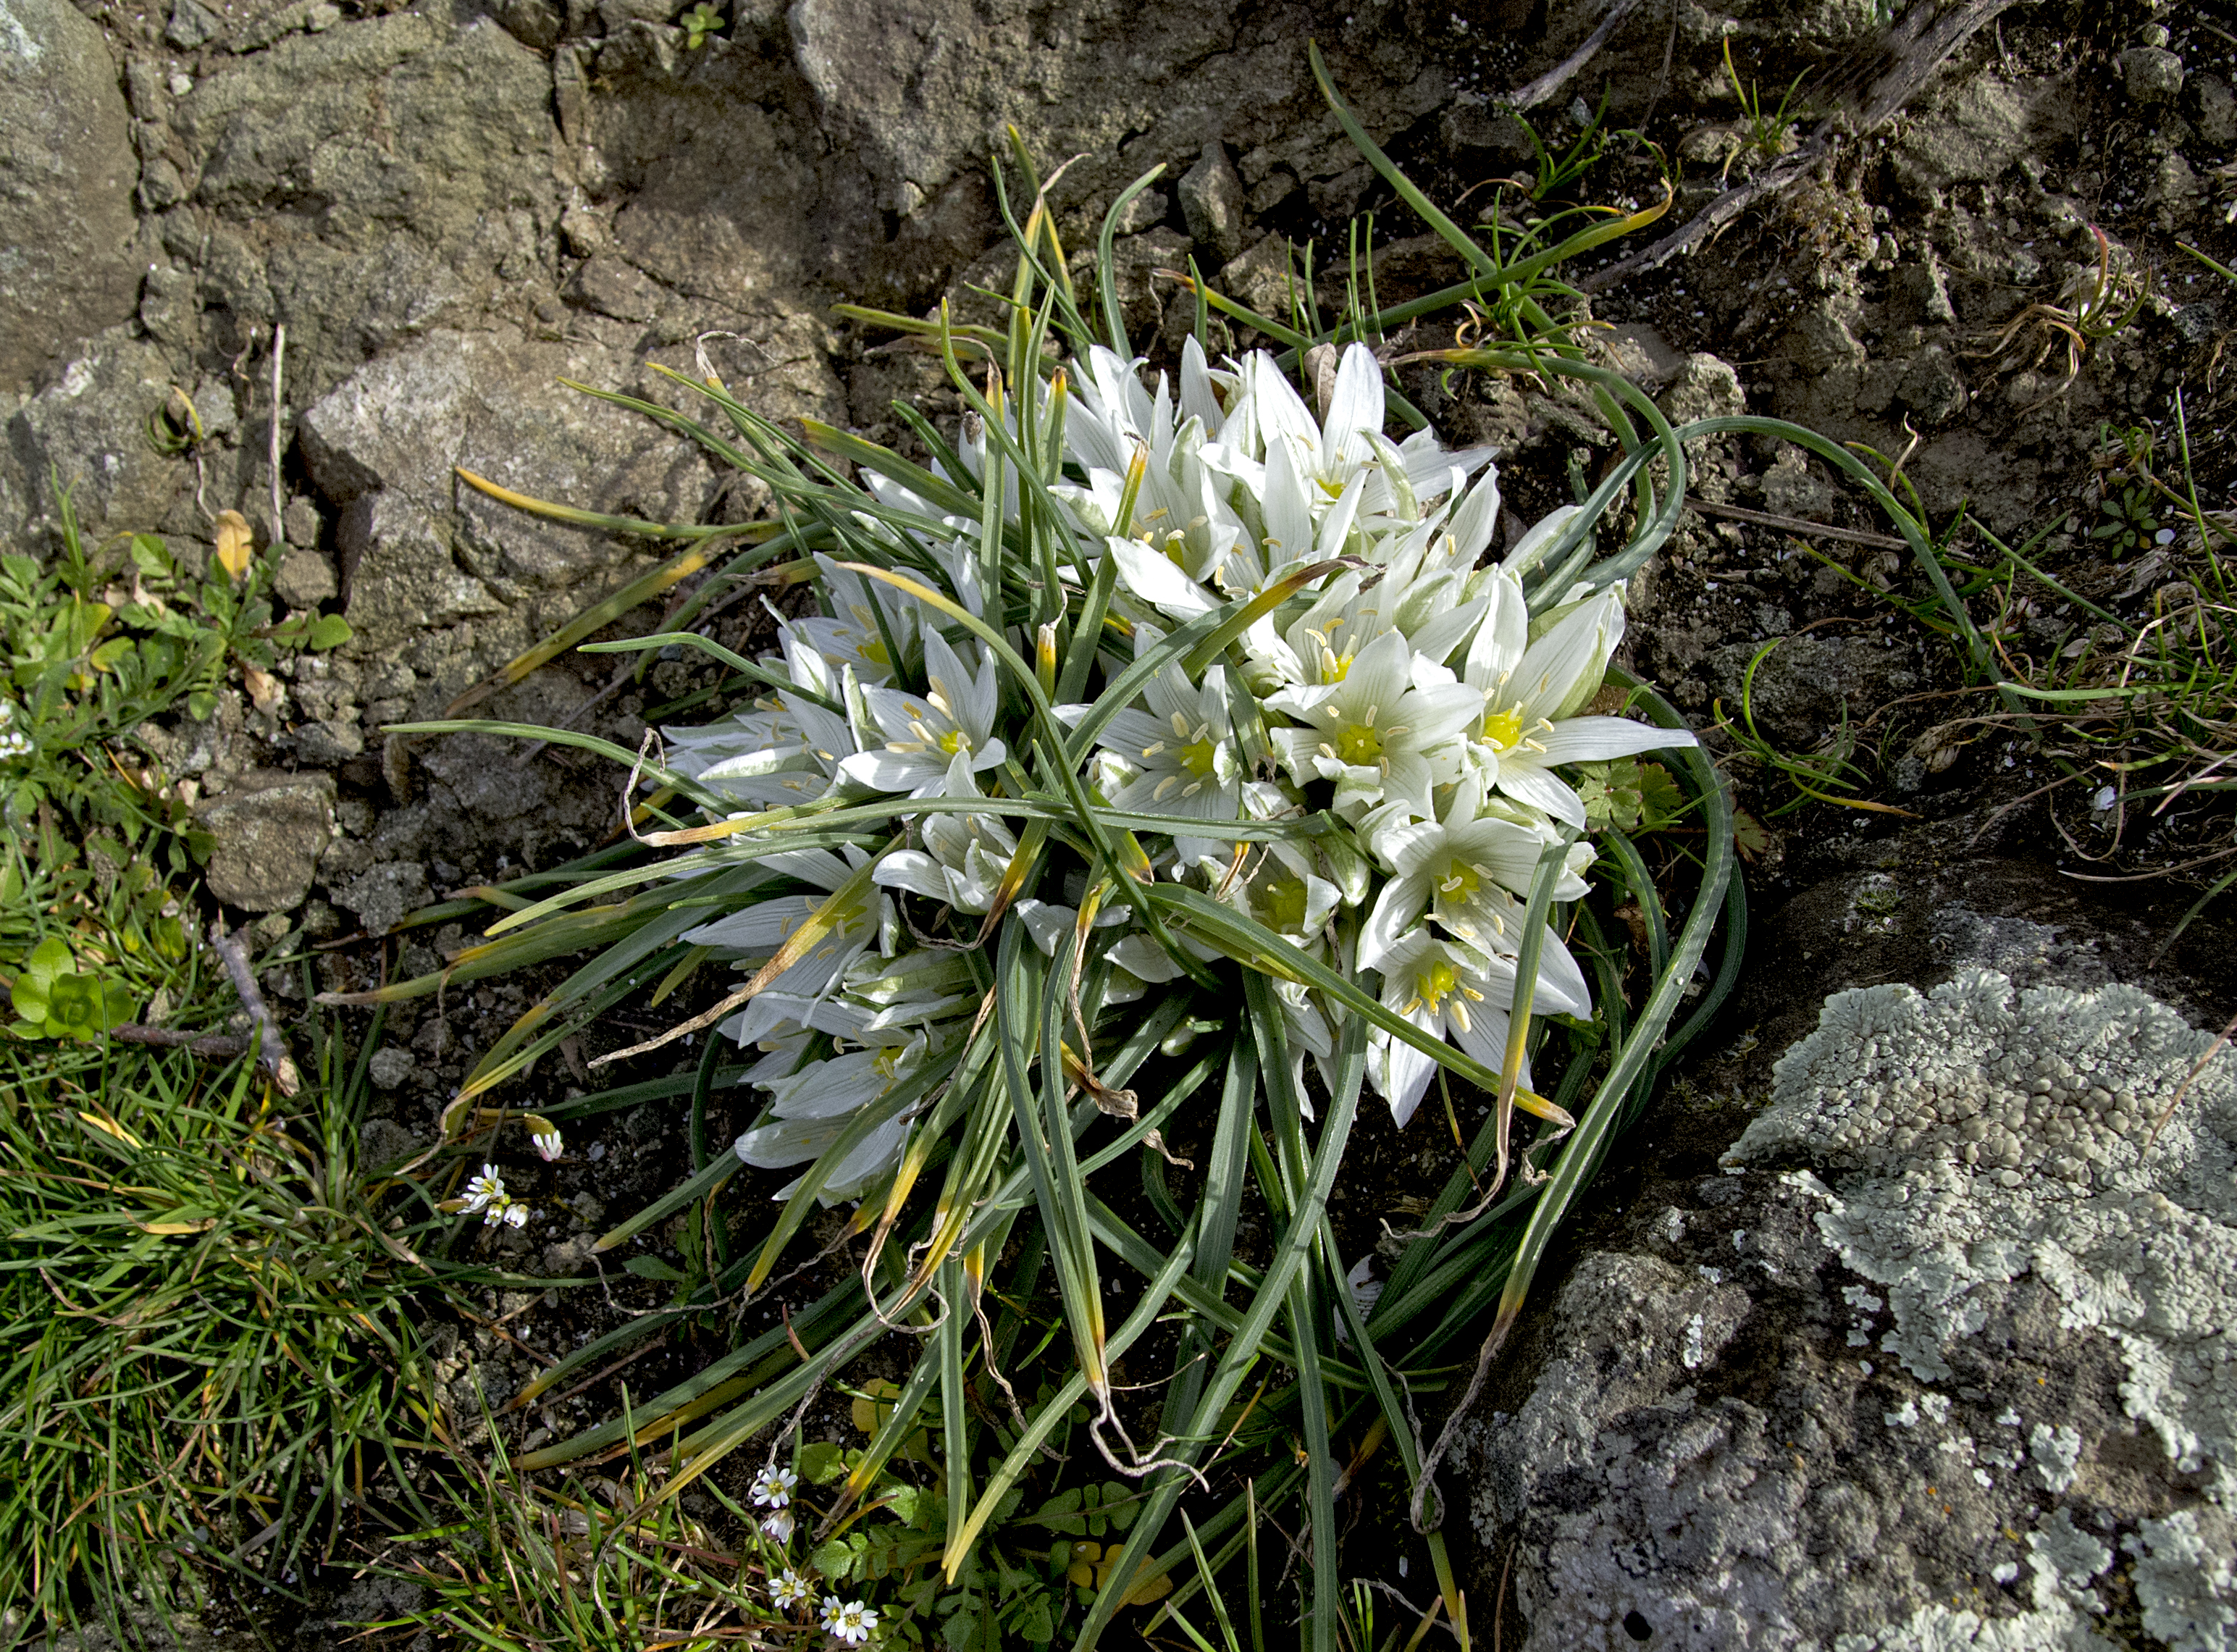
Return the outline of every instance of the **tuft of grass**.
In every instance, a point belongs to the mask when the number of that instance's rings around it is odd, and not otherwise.
[[[0,1646],[86,1620],[106,1620],[122,1635],[127,1602],[143,1598],[158,1615],[202,1593],[210,1566],[286,1592],[333,1546],[422,1384],[409,1306],[432,1271],[412,1248],[426,1225],[406,1226],[360,1176],[355,1143],[366,1076],[324,1037],[298,1110],[288,1113],[248,1054],[221,1066],[186,1050],[77,1044],[59,1054],[0,1042]],[[187,980],[188,1021],[214,1019],[212,996]]]
[[[404,1615],[361,1624],[375,1646],[436,1643],[503,1652],[560,1647],[600,1652],[709,1652],[719,1646],[787,1644],[801,1629],[769,1597],[772,1569],[752,1515],[711,1482],[693,1502],[707,1511],[703,1518],[659,1496],[659,1481],[644,1458],[635,1454],[609,1471],[571,1475],[547,1485],[518,1472],[498,1432],[492,1431],[489,1464],[451,1457],[446,1477],[420,1488],[441,1515],[431,1524],[390,1536],[364,1557],[359,1570],[415,1584],[424,1590],[422,1603]],[[756,1633],[774,1629],[784,1641]]]

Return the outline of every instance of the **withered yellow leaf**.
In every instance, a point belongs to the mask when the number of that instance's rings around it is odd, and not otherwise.
[[[220,564],[236,585],[245,578],[254,555],[253,533],[247,519],[238,511],[228,509],[217,513],[214,522],[214,547]]]

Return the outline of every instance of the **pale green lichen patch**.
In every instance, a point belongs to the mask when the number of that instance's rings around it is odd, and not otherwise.
[[[2182,1509],[2161,1520],[2145,1519],[2128,1545],[2136,1556],[2132,1576],[2147,1630],[2166,1643],[2169,1652],[2222,1652],[2237,1642],[2237,1570],[2226,1547],[2207,1538],[2193,1511]]]
[[[2095,1329],[2115,1343],[2123,1363],[2122,1409],[2157,1432],[2177,1470],[2199,1475],[2217,1500],[2237,1490],[2237,1058],[2226,1049],[2201,1066],[2214,1041],[2143,992],[2119,984],[2085,994],[2053,987],[2017,992],[2001,974],[1970,972],[1924,995],[1900,984],[1846,991],[1828,1000],[1817,1029],[1777,1063],[1772,1104],[1725,1156],[1728,1166],[1779,1159],[1838,1173],[1816,1219],[1819,1232],[1851,1270],[1885,1291],[1894,1324],[1879,1345],[1925,1381],[1951,1375],[1943,1349],[1986,1323],[1991,1288],[2032,1272],[2057,1296],[2062,1327]],[[2029,1444],[2029,1464],[2046,1490],[2072,1485],[2083,1443],[2040,1430]],[[2151,1132],[2181,1093],[2156,1141]]]

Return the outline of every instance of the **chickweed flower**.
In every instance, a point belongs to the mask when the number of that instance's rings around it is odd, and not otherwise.
[[[751,1500],[757,1506],[782,1510],[790,1503],[799,1477],[792,1470],[772,1464],[761,1470],[753,1482],[750,1490]]]
[[[822,1602],[821,1624],[829,1635],[850,1646],[858,1645],[866,1641],[878,1622],[878,1615],[861,1601],[843,1602],[835,1596],[826,1596]]]
[[[795,1526],[795,1517],[788,1509],[779,1509],[764,1517],[761,1523],[761,1530],[769,1540],[781,1545],[789,1543]]]
[[[497,1166],[485,1162],[479,1174],[471,1179],[467,1184],[461,1209],[467,1211],[479,1211],[506,1199],[505,1184]]]
[[[529,1114],[525,1120],[531,1133],[531,1142],[541,1159],[547,1162],[556,1161],[564,1153],[564,1140],[558,1127],[540,1115]]]
[[[771,1599],[780,1609],[789,1611],[810,1602],[814,1593],[812,1585],[808,1578],[794,1569],[788,1567],[779,1571],[770,1583]]]

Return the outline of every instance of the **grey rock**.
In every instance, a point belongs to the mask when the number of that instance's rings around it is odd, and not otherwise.
[[[361,1168],[377,1168],[399,1162],[418,1152],[420,1143],[409,1130],[392,1119],[372,1119],[360,1127],[360,1163]],[[391,1053],[386,1049],[376,1052],[370,1067],[376,1074],[381,1068],[381,1056]]]
[[[643,322],[659,312],[664,295],[660,286],[620,256],[603,253],[586,261],[569,287],[570,294],[602,314],[621,320]]]
[[[205,803],[198,811],[201,823],[217,840],[205,873],[210,891],[227,904],[254,912],[285,911],[300,904],[309,892],[320,856],[333,836],[334,783],[327,775],[252,771],[223,794]]]
[[[2049,83],[2017,86],[1990,72],[1957,83],[1919,114],[1894,149],[1892,157],[1897,177],[1915,191],[1943,189],[1955,183],[1993,180],[2026,153],[2048,114],[2037,105],[2054,93]]]
[[[129,244],[135,229],[130,195],[140,169],[130,143],[129,116],[102,30],[65,0],[8,0],[0,11],[0,390],[24,384],[72,342],[129,318],[136,298],[138,268]]]
[[[320,536],[321,522],[317,508],[309,499],[298,495],[288,500],[283,509],[282,524],[287,542],[300,550],[316,545]]]
[[[1747,402],[1736,370],[1719,357],[1704,352],[1689,354],[1680,365],[1658,402],[1666,417],[1674,424],[1701,419],[1745,413]]]
[[[334,768],[362,754],[366,744],[355,717],[313,719],[296,726],[293,737],[297,754],[306,763],[325,768]]]
[[[860,7],[840,0],[796,0],[788,14],[795,58],[833,141],[866,164],[877,208],[922,222],[961,193],[983,200],[982,156],[1005,151],[1004,127],[1014,123],[1036,155],[1084,157],[1067,171],[1055,202],[1060,209],[1112,195],[1153,160],[1185,169],[1215,138],[1259,163],[1237,165],[1244,184],[1253,190],[1285,171],[1280,192],[1353,171],[1359,161],[1314,92],[1303,48],[1316,21],[1308,8],[1271,10],[1226,0],[1194,7],[1140,9],[1123,15],[1085,8],[1046,11],[1015,0],[931,0],[903,9]],[[1349,61],[1332,30],[1322,35],[1336,78],[1370,129],[1397,130],[1446,105],[1451,94],[1448,69],[1407,56]]]
[[[1222,266],[1240,254],[1246,226],[1244,186],[1221,144],[1208,144],[1201,158],[1179,180],[1177,189],[1190,235],[1199,247],[1208,248]]]
[[[2125,89],[2132,101],[2146,104],[2172,103],[2179,98],[2184,83],[2184,67],[2179,56],[2162,47],[2145,45],[2128,49],[2119,56]]]
[[[1772,463],[1762,479],[1765,510],[1808,520],[1824,520],[1837,497],[1831,486],[1811,471],[1805,451],[1792,444],[1782,444]]]
[[[70,489],[75,509],[90,539],[113,531],[151,531],[159,527],[186,479],[182,466],[152,449],[146,434],[148,420],[166,406],[177,376],[171,357],[162,349],[117,327],[100,336],[68,365],[55,382],[26,402],[8,424],[9,447],[30,509],[53,516],[57,507],[53,479]]]
[[[1161,224],[1167,216],[1171,202],[1168,196],[1162,190],[1148,189],[1135,196],[1120,210],[1115,222],[1115,232],[1120,235],[1137,235]]]
[[[498,612],[533,591],[564,590],[612,565],[625,552],[607,536],[557,525],[498,505],[455,483],[454,465],[530,495],[660,520],[695,520],[713,492],[714,476],[698,452],[630,413],[555,387],[556,378],[631,388],[650,377],[630,353],[540,340],[501,329],[485,334],[439,335],[377,360],[307,410],[301,420],[301,446],[313,478],[328,499],[346,504],[338,531],[349,621],[366,651],[400,644],[430,627]],[[414,410],[409,421],[393,417],[399,406]]]
[[[1893,293],[1907,321],[1915,325],[1950,325],[1958,319],[1950,300],[1942,267],[1930,250],[1922,256],[1900,266],[1892,281]]]
[[[1286,313],[1294,275],[1290,248],[1283,236],[1267,235],[1222,268],[1217,281],[1222,289],[1258,314],[1280,320]]]
[[[1862,638],[1809,634],[1785,638],[1765,657],[1754,677],[1748,702],[1758,729],[1772,740],[1792,749],[1808,749],[1844,718],[1858,722],[1887,700],[1919,685],[1911,655],[1901,648]],[[1761,644],[1746,640],[1712,651],[1704,662],[1728,707],[1738,707],[1745,670]]]
[[[2172,233],[2190,223],[2200,213],[2205,191],[2201,182],[2183,155],[2172,151],[2160,158],[2148,196],[2161,229]]]
[[[2211,303],[2200,302],[2185,305],[2177,310],[2172,319],[2177,336],[2187,345],[2195,347],[2207,343],[2216,336],[2220,330],[2220,314],[2216,307]]]
[[[1898,383],[1897,393],[1928,428],[1946,424],[1965,408],[1968,393],[1965,381],[1947,354],[1937,348],[1928,348],[1911,360]]]
[[[163,36],[168,43],[183,51],[192,51],[221,37],[225,30],[224,20],[199,0],[175,0]]]
[[[393,1090],[402,1086],[418,1067],[417,1058],[410,1050],[390,1044],[374,1052],[368,1064],[368,1073],[373,1083],[381,1090]]]
[[[407,913],[426,904],[431,897],[426,866],[417,862],[389,862],[373,866],[333,894],[334,904],[355,914],[368,934],[381,935],[390,931]]]
[[[1806,373],[1822,374],[1842,367],[1862,366],[1868,354],[1853,330],[1856,317],[1854,303],[1830,294],[1802,311],[1790,326],[1783,340],[1783,353],[1790,361]]]
[[[198,312],[197,283],[194,276],[166,264],[151,268],[145,279],[138,314],[142,326],[158,342],[181,349],[191,346],[196,337]]]
[[[2206,145],[2222,149],[2237,142],[2237,94],[2226,78],[2207,72],[2188,76],[2188,87],[2198,135]]]
[[[2237,1621],[2227,1484],[2237,1467],[2237,1391],[2217,1351],[2232,1309],[2229,1259],[2237,1256],[2237,1056],[2225,1051],[2191,1077],[2214,1040],[2130,986],[2021,988],[1961,962],[1978,950],[2023,959],[2031,977],[2091,961],[2046,925],[1967,912],[1948,939],[1958,975],[1928,995],[1893,984],[1835,995],[1813,1032],[1777,1062],[1771,1103],[1726,1153],[1724,1175],[1648,1188],[1624,1235],[1640,1246],[1585,1256],[1553,1304],[1544,1361],[1513,1412],[1462,1425],[1469,1512],[1486,1554],[1510,1555],[1525,1650],[1772,1648],[1796,1652],[1920,1652],[1949,1648],[2107,1652],[2121,1622],[2113,1577],[2126,1575],[2149,1633],[2173,1648],[2222,1649]],[[2179,1118],[2146,1150],[2155,1115],[2188,1081]]]
[[[563,190],[554,173],[550,71],[539,58],[487,18],[453,30],[443,16],[411,10],[289,36],[208,74],[180,103],[175,122],[198,206],[209,212],[210,251],[203,269],[206,304],[234,320],[228,355],[252,343],[251,327],[282,318],[289,324],[289,380],[305,397],[317,397],[377,351],[447,325],[482,320],[503,272],[518,280],[549,264],[547,222],[556,221]]]
[[[292,609],[308,610],[337,595],[340,589],[332,559],[316,550],[294,549],[282,557],[274,579],[274,590]],[[296,537],[291,525],[290,539]]]

